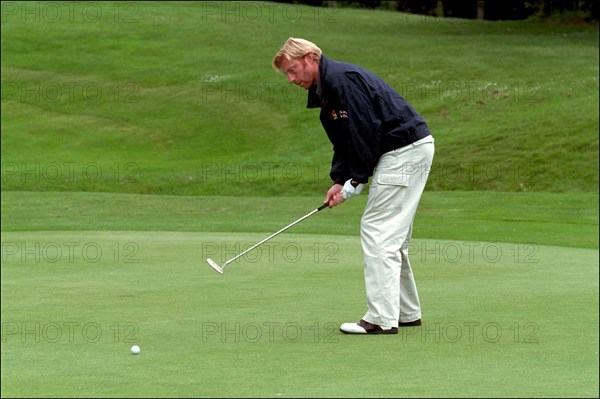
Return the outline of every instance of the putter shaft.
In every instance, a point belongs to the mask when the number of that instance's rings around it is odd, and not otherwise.
[[[222,274],[224,273],[224,269],[227,264],[231,263],[237,259],[261,245],[271,239],[288,229],[299,223],[309,217],[323,209],[325,209],[328,205],[327,203],[323,203],[321,206],[313,210],[307,214],[276,232],[237,255],[233,258],[227,261],[221,266],[220,266],[210,258],[207,259],[207,262],[213,269]]]

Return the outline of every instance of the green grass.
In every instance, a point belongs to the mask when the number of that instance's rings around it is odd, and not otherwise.
[[[274,232],[320,205],[324,197],[290,197],[276,198],[254,197],[211,197],[173,196],[97,193],[68,193],[4,192],[2,196],[2,231],[106,230],[141,231],[155,231]],[[509,243],[513,242],[598,249],[598,194],[449,192],[427,192],[423,195],[417,215],[413,233],[415,237],[424,237]],[[367,199],[366,194],[331,210],[324,211],[309,225],[294,226],[296,232],[312,234],[323,232],[342,235],[358,235],[361,214]]]
[[[366,383],[371,386],[367,397],[592,397],[598,388],[598,228],[597,195],[469,192],[426,193],[416,221],[411,258],[419,286],[424,316],[422,328],[403,329],[398,336],[363,339],[338,333],[340,323],[360,318],[365,307],[357,223],[366,197],[359,197],[336,208],[325,210],[227,266],[224,276],[218,275],[203,261],[208,257],[222,263],[313,208],[320,197],[277,198],[277,207],[270,198],[157,196],[101,193],[50,193],[4,192],[2,198],[2,396],[201,397],[354,397]],[[143,348],[139,356],[128,354],[133,343]],[[570,205],[557,215],[558,203]]]
[[[6,2],[2,4],[2,178],[1,397],[598,397],[598,28],[530,22],[485,22],[427,18],[399,13],[254,2],[164,2],[37,3]],[[342,335],[338,325],[361,318],[365,308],[358,225],[367,195],[323,211],[229,265],[221,277],[204,262],[208,256],[221,263],[318,206],[330,184],[328,177],[331,149],[314,110],[305,109],[306,92],[290,86],[270,69],[271,57],[289,35],[315,40],[330,57],[368,67],[396,87],[428,120],[436,138],[436,159],[414,223],[411,257],[423,307],[423,327],[402,329],[398,336],[362,337]],[[128,353],[134,343],[142,347],[138,357]]]
[[[52,231],[48,232],[4,232],[4,253],[2,301],[3,313],[2,396],[199,397],[355,397],[363,385],[371,386],[361,397],[503,397],[593,396],[598,388],[598,250],[538,246],[532,256],[515,259],[515,244],[494,243],[491,251],[471,242],[415,239],[412,258],[422,298],[425,324],[392,337],[349,337],[338,332],[339,324],[360,317],[365,308],[358,236],[288,234],[229,265],[221,277],[202,261],[209,255],[219,262],[262,236],[254,233]],[[143,350],[139,356],[129,355],[129,347],[137,342]],[[35,258],[35,245],[39,245],[39,262]]]
[[[327,185],[331,147],[318,121],[318,111],[305,109],[306,92],[291,86],[270,68],[270,59],[289,35],[315,40],[331,58],[353,62],[375,71],[401,92],[429,122],[436,138],[437,149],[429,190],[559,191],[598,191],[598,28],[564,26],[534,22],[485,22],[430,18],[393,12],[316,8],[288,4],[195,2],[173,3],[98,3],[100,17],[86,16],[82,5],[62,6],[72,10],[49,22],[50,10],[24,12],[26,5],[14,1],[15,10],[2,16],[2,176],[4,189],[44,191],[90,191],[201,195],[302,195],[321,191]]]

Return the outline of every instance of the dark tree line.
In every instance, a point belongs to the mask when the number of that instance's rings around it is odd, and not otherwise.
[[[413,13],[426,15],[461,18],[495,20],[521,20],[533,17],[544,18],[559,15],[590,21],[598,21],[598,0],[403,0],[389,1],[373,0],[339,1],[305,0],[303,1],[283,1],[286,2],[301,3],[316,6],[354,7],[381,8]]]
[[[518,0],[400,0],[395,3],[399,11],[403,10],[422,14],[461,18],[496,20],[520,20],[532,17],[546,18],[556,14],[579,16],[585,19],[598,20],[598,0],[532,0],[528,1]]]

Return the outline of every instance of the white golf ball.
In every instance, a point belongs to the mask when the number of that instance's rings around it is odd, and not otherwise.
[[[136,355],[140,353],[140,347],[137,345],[135,345],[131,347],[131,350],[132,354]]]

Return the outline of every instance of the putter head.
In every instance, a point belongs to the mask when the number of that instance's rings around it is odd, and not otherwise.
[[[225,273],[224,272],[222,268],[215,262],[209,258],[207,258],[207,262],[213,269],[221,274]]]

